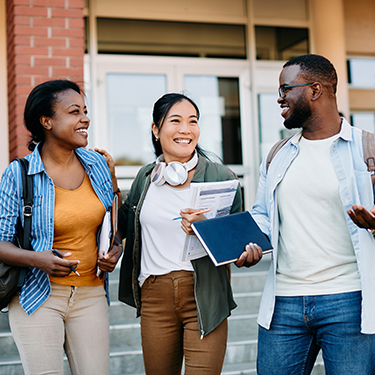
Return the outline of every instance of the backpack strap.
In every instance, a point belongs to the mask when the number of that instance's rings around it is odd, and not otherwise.
[[[274,144],[268,154],[266,164],[266,173],[268,173],[268,170],[271,163],[273,159],[279,150],[291,139],[294,135],[291,136],[281,140]]]
[[[24,226],[22,229],[22,225],[19,226],[20,234],[20,243],[23,249],[33,250],[31,246],[30,239],[32,219],[33,201],[33,181],[32,176],[28,175],[28,170],[29,162],[24,158],[20,159],[15,159],[20,165],[22,181],[22,197],[24,202],[23,209]],[[21,268],[20,276],[18,283],[18,287],[22,287],[28,270],[28,268]]]
[[[364,160],[367,166],[367,169],[369,173],[370,171],[373,188],[375,184],[375,134],[366,131],[362,131],[362,138],[363,148]]]

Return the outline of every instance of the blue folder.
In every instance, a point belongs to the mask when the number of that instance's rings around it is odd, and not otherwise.
[[[250,213],[247,211],[240,213],[234,214],[222,217],[199,221],[192,224],[191,226],[199,241],[215,265],[218,266],[234,262],[238,259],[245,249],[245,246],[251,242],[255,243],[261,247],[264,254],[272,251],[272,247],[266,235],[261,230],[252,217]]]

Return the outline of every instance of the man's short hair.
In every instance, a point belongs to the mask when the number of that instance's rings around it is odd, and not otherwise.
[[[320,82],[324,86],[331,90],[334,95],[336,94],[338,80],[336,71],[334,67],[330,61],[324,57],[319,55],[311,54],[306,54],[308,55],[303,55],[293,58],[284,64],[283,68],[294,65],[298,65],[301,71],[301,75],[309,81],[315,81]]]

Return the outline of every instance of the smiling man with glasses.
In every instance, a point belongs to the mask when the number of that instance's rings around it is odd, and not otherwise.
[[[291,89],[295,87],[301,87],[313,85],[315,83],[307,83],[303,84],[287,85],[284,85],[286,84],[280,86],[278,90],[279,96],[280,98],[284,98],[287,92]]]
[[[350,126],[347,121],[339,116],[336,100],[337,75],[334,67],[326,58],[316,55],[303,55],[288,61],[280,74],[279,100],[285,127],[290,129],[302,128],[301,132],[290,138],[276,154],[267,170],[267,155],[262,163],[260,181],[255,204],[251,213],[265,234],[271,239],[273,247],[273,260],[264,290],[258,320],[259,326],[257,367],[259,375],[271,375],[310,374],[318,353],[322,349],[326,375],[375,374],[375,280],[372,276],[375,268],[375,241],[368,229],[375,229],[375,212],[373,192],[370,175],[363,159],[362,132],[358,129]]]

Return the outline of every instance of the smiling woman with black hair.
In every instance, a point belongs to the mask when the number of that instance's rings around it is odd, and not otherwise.
[[[120,243],[111,249],[106,256],[98,252],[96,239],[98,230],[107,209],[112,204],[114,186],[117,190],[117,180],[112,177],[104,157],[97,152],[85,150],[87,143],[89,120],[83,95],[78,85],[66,80],[55,80],[42,83],[33,89],[27,99],[24,114],[25,126],[33,135],[28,147],[33,152],[26,157],[29,162],[28,174],[32,176],[34,188],[34,201],[30,241],[34,251],[26,251],[14,245],[18,218],[22,217],[21,172],[17,162],[11,163],[2,176],[0,187],[0,259],[7,264],[29,268],[25,282],[19,294],[13,298],[9,306],[9,318],[11,330],[20,354],[25,374],[63,374],[63,354],[65,349],[72,373],[82,375],[109,374],[109,315],[106,291],[107,278],[101,279],[97,276],[97,268],[109,272],[113,270],[122,252]]]
[[[199,110],[195,103],[183,94],[165,94],[155,103],[153,112],[152,139],[157,160],[141,169],[136,177],[126,200],[119,211],[119,230],[126,241],[120,276],[119,300],[137,308],[137,312],[141,317],[141,330],[144,361],[147,375],[177,375],[181,373],[182,362],[185,356],[185,375],[202,374],[220,375],[227,343],[227,318],[236,306],[232,294],[228,273],[225,266],[215,267],[208,256],[191,261],[182,261],[181,257],[186,233],[192,235],[191,222],[205,219],[203,215],[192,215],[195,209],[185,209],[190,203],[190,182],[222,181],[237,178],[226,166],[209,161],[197,144],[199,139]],[[258,262],[262,256],[258,246],[252,245],[245,250],[236,264],[249,266]],[[230,213],[238,212],[241,208],[241,196],[239,188]],[[181,223],[171,218],[182,215]]]

